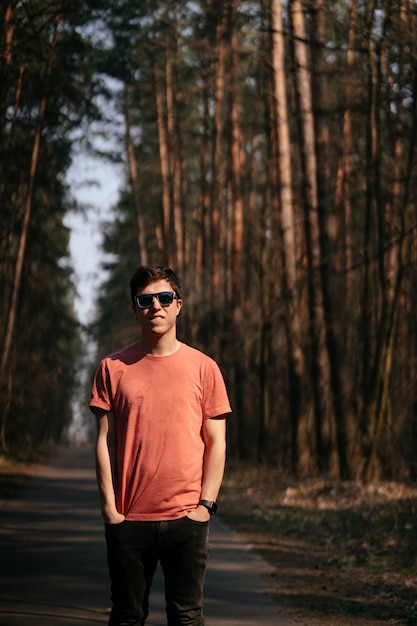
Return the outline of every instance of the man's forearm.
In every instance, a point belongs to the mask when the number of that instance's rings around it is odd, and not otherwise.
[[[204,469],[201,493],[201,499],[214,501],[217,499],[220,489],[224,474],[226,455],[226,442],[219,440],[221,441],[210,442],[206,447],[204,458]]]
[[[114,456],[115,452],[108,445],[107,437],[103,434],[99,434],[97,438],[95,453],[97,483],[100,497],[102,514],[104,521],[108,523],[119,523],[123,517],[118,513],[116,505],[114,475]]]

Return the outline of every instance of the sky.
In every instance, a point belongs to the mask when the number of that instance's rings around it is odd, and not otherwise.
[[[67,179],[71,189],[71,193],[79,203],[85,205],[87,209],[82,213],[69,213],[65,219],[65,225],[71,229],[70,240],[70,252],[75,274],[75,283],[77,287],[78,297],[74,304],[76,312],[81,323],[85,324],[90,321],[94,310],[94,303],[97,292],[97,286],[100,281],[100,264],[103,260],[103,256],[100,250],[101,238],[100,225],[109,215],[110,207],[116,203],[122,178],[120,169],[110,163],[84,155],[80,155],[76,158],[68,173]],[[97,182],[93,185],[87,182],[93,180]]]

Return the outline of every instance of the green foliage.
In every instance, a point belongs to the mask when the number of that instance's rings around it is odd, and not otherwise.
[[[5,34],[2,44],[3,61],[0,67],[0,285],[2,296],[0,311],[0,339],[4,347],[8,331],[12,338],[11,350],[0,385],[1,412],[0,417],[1,445],[7,453],[27,458],[44,445],[60,441],[71,421],[73,394],[79,383],[78,369],[83,350],[79,323],[75,315],[73,303],[75,292],[72,271],[69,265],[69,231],[64,225],[65,214],[75,206],[64,181],[67,170],[71,163],[72,133],[89,114],[98,112],[91,99],[95,89],[93,79],[92,46],[82,27],[90,17],[86,2],[67,2],[62,10],[56,2],[38,1],[20,3],[4,3],[0,16]],[[25,214],[30,215],[21,276],[15,274]],[[34,151],[36,127],[42,123],[38,160]],[[11,297],[17,285],[18,295],[15,310]],[[41,118],[41,104],[44,100],[45,112]]]

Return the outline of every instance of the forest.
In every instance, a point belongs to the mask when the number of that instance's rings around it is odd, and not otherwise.
[[[183,280],[184,304],[179,323],[179,338],[215,357],[224,373],[233,408],[228,430],[229,459],[272,468],[297,476],[325,475],[368,482],[381,479],[416,480],[417,394],[414,384],[417,373],[417,308],[414,296],[417,280],[417,4],[415,0],[260,0],[256,1],[176,0],[6,0],[1,4],[0,111],[0,454],[22,453],[66,437],[73,417],[73,397],[87,396],[92,374],[99,358],[138,337],[127,293],[131,272],[142,263],[169,264]],[[89,212],[76,201],[66,174],[80,151],[123,166],[122,190],[109,219],[101,221],[104,260],[94,315],[87,328],[82,327],[74,308],[77,287],[69,253],[68,212]],[[96,149],[101,136],[111,148]]]

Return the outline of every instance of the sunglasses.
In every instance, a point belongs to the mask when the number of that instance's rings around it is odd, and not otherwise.
[[[143,294],[135,296],[135,302],[139,308],[144,309],[152,307],[154,298],[157,298],[161,306],[166,307],[170,305],[177,296],[172,292],[162,292],[154,294]]]

